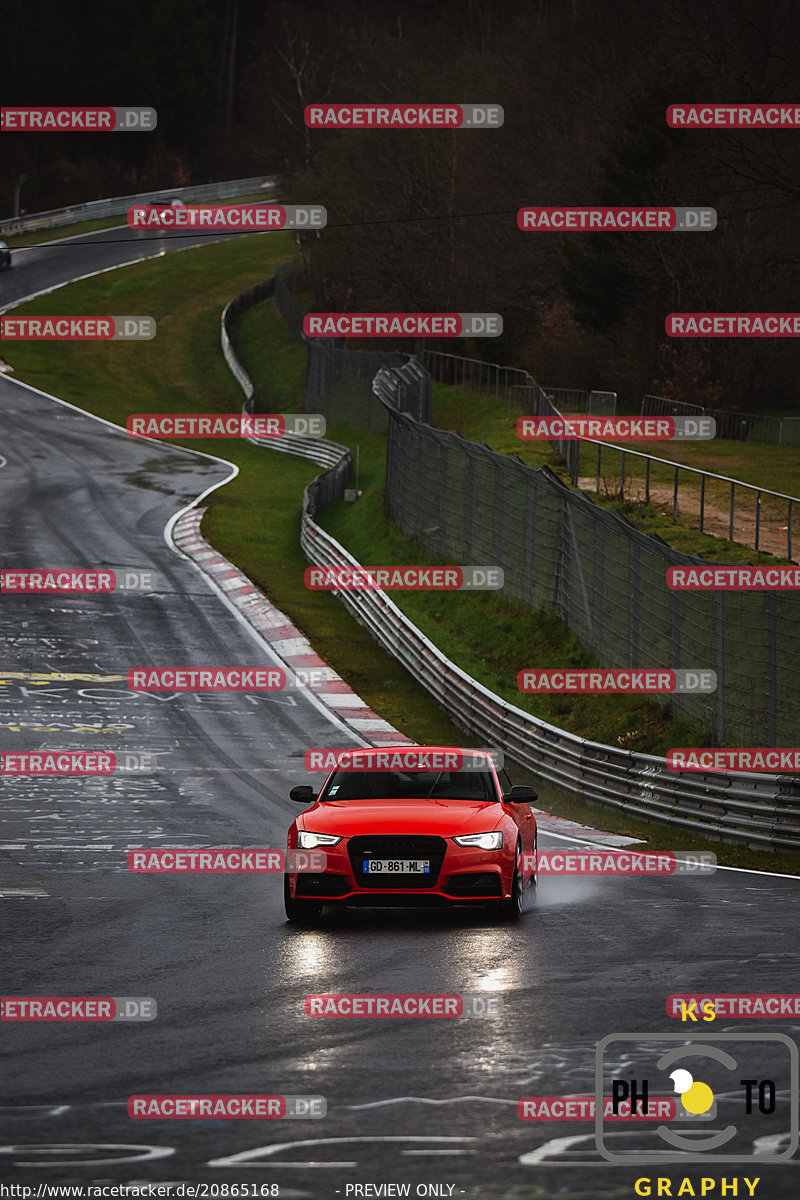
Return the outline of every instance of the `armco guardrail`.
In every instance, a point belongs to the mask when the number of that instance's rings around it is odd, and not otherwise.
[[[665,759],[587,741],[538,719],[492,693],[447,658],[380,590],[337,593],[350,612],[413,676],[438,701],[457,725],[478,738],[484,744],[500,744],[511,759],[554,785],[590,801],[711,838],[774,850],[800,850],[800,780],[778,776],[698,773],[686,776],[668,772]],[[345,446],[334,448],[340,459],[305,488],[301,528],[301,545],[310,563],[320,566],[361,565],[313,519],[320,510],[342,494],[353,458]],[[251,400],[254,388],[232,349],[223,318],[223,348],[229,365]],[[237,311],[256,301],[257,288],[233,301]],[[261,441],[266,449],[281,449],[276,439]]]
[[[223,354],[230,369],[245,395],[244,411],[255,412],[258,402],[258,393],[252,380],[240,362],[234,351],[230,334],[233,321],[238,314],[255,304],[273,295],[275,280],[270,279],[238,295],[226,305],[221,316],[221,342]],[[339,476],[348,479],[352,469],[352,453],[348,448],[326,440],[287,432],[280,438],[249,438],[254,443],[281,452],[305,458],[327,467],[336,467]]]
[[[251,178],[156,191],[149,191],[133,195],[103,199],[69,207],[32,214],[0,221],[0,236],[33,231],[124,214],[131,205],[149,200],[162,200],[174,197],[190,202],[199,202],[216,199],[220,200],[264,190],[273,192],[278,182],[278,176]]]

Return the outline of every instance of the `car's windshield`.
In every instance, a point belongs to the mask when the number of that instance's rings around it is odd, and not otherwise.
[[[485,770],[439,771],[365,771],[339,770],[334,773],[319,798],[324,800],[375,799],[460,799],[481,801],[498,799],[497,790],[490,772]]]

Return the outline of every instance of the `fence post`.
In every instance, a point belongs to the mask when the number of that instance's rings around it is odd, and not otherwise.
[[[676,464],[675,470],[674,481],[673,512],[673,523],[677,523],[678,499],[679,473],[679,468]]]

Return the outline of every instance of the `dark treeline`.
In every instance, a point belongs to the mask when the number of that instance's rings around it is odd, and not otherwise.
[[[800,9],[795,0],[667,0],[654,7],[630,0],[486,0],[374,3],[255,3],[251,0],[147,0],[128,6],[5,0],[3,104],[149,104],[159,111],[159,129],[151,135],[3,134],[0,161],[0,214],[9,215],[14,179],[26,172],[22,203],[29,211],[107,195],[259,173],[284,175],[292,199],[326,204],[331,228],[309,247],[318,306],[358,310],[500,311],[507,327],[503,339],[476,343],[473,353],[529,368],[543,384],[611,388],[631,401],[648,391],[706,405],[752,410],[800,408],[800,350],[795,339],[668,339],[663,324],[669,311],[796,311],[797,302],[800,130],[683,132],[667,128],[664,109],[677,101],[799,101]],[[493,101],[505,107],[501,131],[353,132],[308,131],[302,109],[310,102],[360,101]],[[514,215],[521,205],[566,204],[710,205],[718,210],[719,228],[711,234],[521,234]]]

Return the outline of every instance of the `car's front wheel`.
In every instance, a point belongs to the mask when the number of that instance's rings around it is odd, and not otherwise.
[[[323,905],[319,902],[311,900],[298,899],[291,896],[290,891],[289,879],[287,874],[284,878],[284,903],[287,920],[295,924],[303,926],[313,925],[320,916]]]
[[[514,873],[512,878],[511,893],[509,898],[500,902],[500,913],[502,920],[515,921],[521,917],[523,909],[523,886],[522,879],[519,869],[519,860],[521,848],[518,844],[515,859]]]

